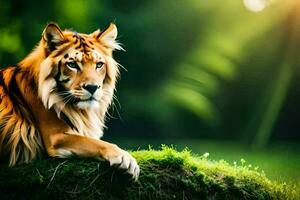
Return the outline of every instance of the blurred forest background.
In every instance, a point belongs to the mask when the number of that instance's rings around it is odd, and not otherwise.
[[[118,39],[123,45],[127,52],[116,52],[115,57],[128,71],[122,70],[116,93],[117,98],[110,112],[112,116],[108,123],[105,138],[114,141],[119,141],[124,147],[135,148],[164,143],[173,144],[179,148],[187,146],[198,153],[210,152],[213,159],[223,159],[234,162],[242,157],[270,172],[269,177],[291,181],[300,181],[300,133],[300,86],[299,82],[300,74],[300,0],[230,0],[226,1],[216,0],[163,0],[159,1],[147,0],[132,0],[128,1],[116,0],[22,0],[0,0],[0,68],[17,63],[28,54],[39,40],[47,22],[56,21],[61,27],[87,33],[91,33],[98,28],[103,29],[112,21],[118,25],[119,35]]]

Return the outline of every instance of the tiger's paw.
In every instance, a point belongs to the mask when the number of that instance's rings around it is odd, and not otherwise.
[[[105,156],[104,157],[110,164],[110,166],[115,166],[119,168],[120,169],[124,170],[136,181],[138,178],[140,173],[140,169],[136,161],[127,151],[123,150],[116,145],[112,145],[111,149],[110,147]]]

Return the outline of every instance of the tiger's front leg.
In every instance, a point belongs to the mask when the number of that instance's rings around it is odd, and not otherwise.
[[[45,146],[47,151],[50,156],[57,157],[65,158],[73,154],[77,155],[81,157],[89,157],[94,158],[100,160],[105,160],[109,162],[111,166],[117,166],[121,169],[127,170],[128,174],[132,175],[132,178],[136,180],[138,178],[140,171],[139,167],[136,161],[127,151],[123,150],[116,145],[100,140],[92,139],[87,137],[81,136],[62,133],[57,134],[53,135],[45,142]]]

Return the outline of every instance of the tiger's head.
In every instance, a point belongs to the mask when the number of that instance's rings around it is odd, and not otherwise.
[[[47,108],[55,107],[55,109],[60,111],[67,106],[79,109],[95,109],[104,106],[106,110],[111,101],[118,73],[118,64],[113,58],[111,53],[115,50],[121,50],[122,48],[116,40],[117,34],[117,27],[113,24],[103,31],[97,30],[90,34],[83,34],[67,30],[63,31],[55,23],[49,23],[43,32],[39,47],[44,49],[45,56],[39,67],[38,93],[44,104]]]

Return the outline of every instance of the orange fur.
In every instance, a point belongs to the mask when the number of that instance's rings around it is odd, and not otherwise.
[[[119,74],[118,64],[112,57],[112,51],[123,49],[116,41],[117,31],[116,27],[113,23],[105,31],[98,30],[90,34],[81,34],[69,31],[63,31],[55,24],[49,24],[45,29],[41,40],[36,48],[23,60],[15,67],[10,67],[1,71],[0,78],[0,154],[2,158],[8,158],[10,166],[20,162],[29,162],[34,159],[45,149],[50,156],[67,157],[73,154],[80,156],[107,160],[112,164],[116,164],[125,169],[136,178],[139,173],[138,165],[132,156],[117,146],[100,140],[105,122],[105,115],[112,100],[116,82]]]

